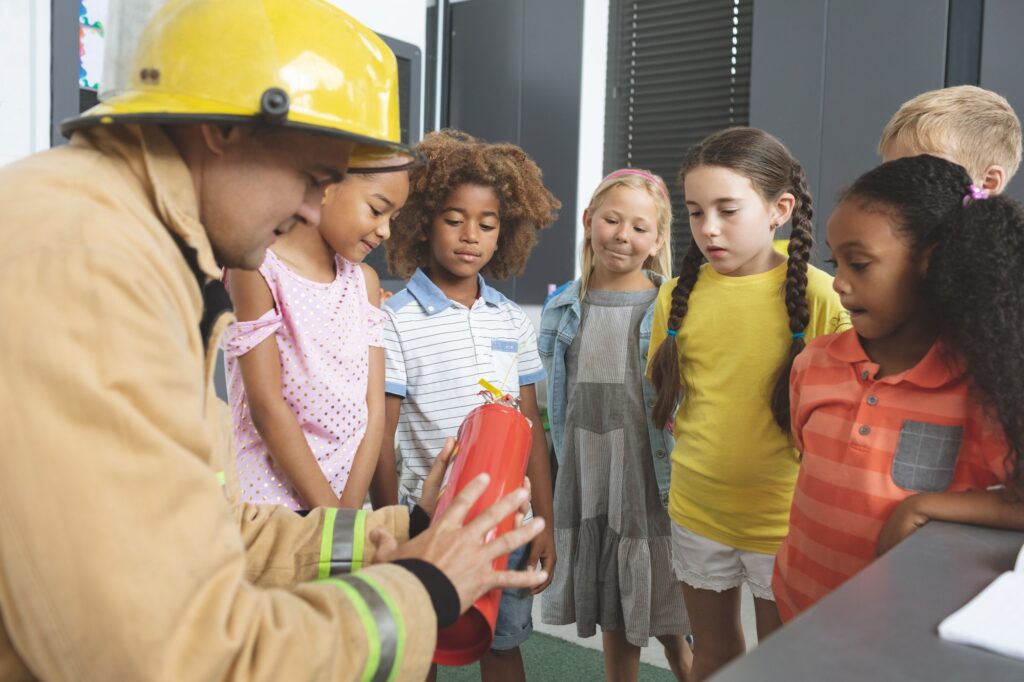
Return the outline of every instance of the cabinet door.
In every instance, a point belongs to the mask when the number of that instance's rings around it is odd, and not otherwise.
[[[521,146],[542,169],[546,186],[562,201],[559,221],[541,234],[523,275],[491,284],[520,304],[542,304],[549,283],[560,284],[572,278],[575,270],[575,241],[578,212],[575,203],[579,150],[579,113],[581,80],[583,0],[469,0],[451,4],[449,71],[448,125],[492,142],[510,142]]]

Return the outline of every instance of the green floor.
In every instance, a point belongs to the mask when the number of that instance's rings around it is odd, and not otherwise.
[[[570,642],[547,635],[534,632],[522,647],[522,652],[528,682],[540,682],[555,681],[559,682],[596,681],[605,679],[602,651],[585,648]],[[479,664],[457,668],[438,666],[438,682],[477,682],[479,678]],[[639,679],[643,680],[672,682],[674,678],[670,671],[641,663]]]

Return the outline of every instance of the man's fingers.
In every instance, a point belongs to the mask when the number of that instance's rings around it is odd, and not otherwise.
[[[507,495],[485,510],[469,523],[465,527],[476,536],[481,538],[504,519],[514,514],[527,498],[527,494],[524,488],[518,488]]]
[[[489,561],[509,552],[529,542],[541,532],[545,526],[544,520],[540,518],[534,518],[527,524],[502,535],[496,538],[486,545]]]
[[[439,453],[437,455],[424,483],[424,488],[432,486],[439,487],[455,447],[455,441],[452,437],[448,437]]]
[[[490,477],[486,474],[480,474],[467,484],[456,496],[440,520],[444,522],[449,522],[456,526],[462,526],[466,516],[470,510],[489,485]]]
[[[548,580],[548,573],[543,570],[539,571],[511,571],[495,572],[492,577],[493,586],[501,589],[514,588],[532,589],[544,583]]]
[[[436,456],[430,472],[427,478],[437,477],[442,478],[455,449],[455,439],[451,437],[447,437],[441,450]]]
[[[450,459],[455,449],[456,442],[454,437],[450,436],[446,438],[445,442],[437,456],[437,458],[442,460],[445,464]]]

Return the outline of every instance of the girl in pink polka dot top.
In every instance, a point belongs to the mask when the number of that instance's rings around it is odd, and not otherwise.
[[[244,502],[279,504],[295,509],[318,507],[361,507],[376,465],[384,426],[383,314],[379,308],[380,290],[376,273],[361,261],[389,235],[390,217],[405,203],[409,191],[408,172],[349,173],[341,183],[327,187],[318,228],[299,221],[275,241],[258,271],[231,270],[228,275],[229,289],[238,319],[223,339],[239,474]]]

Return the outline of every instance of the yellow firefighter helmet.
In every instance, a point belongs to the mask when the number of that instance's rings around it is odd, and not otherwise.
[[[112,123],[253,122],[351,139],[358,144],[349,165],[373,159],[377,172],[383,170],[379,159],[394,158],[394,168],[415,164],[416,154],[400,141],[397,64],[393,53],[376,34],[324,0],[170,0],[153,8],[137,40],[132,36],[117,36],[121,55],[106,55],[104,77],[115,85],[104,89],[100,104],[61,124],[64,135],[84,127]]]

